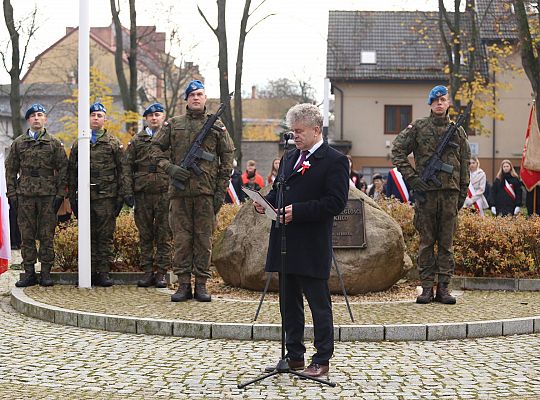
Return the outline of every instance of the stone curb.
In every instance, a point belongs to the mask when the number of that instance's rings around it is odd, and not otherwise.
[[[454,276],[452,278],[450,286],[455,289],[470,290],[495,290],[518,291],[540,291],[540,279],[520,278],[501,278],[479,277],[470,277]]]
[[[281,340],[281,327],[277,324],[260,324],[216,323],[195,321],[141,318],[94,313],[66,309],[38,302],[24,293],[24,289],[14,287],[11,293],[11,305],[19,312],[30,317],[58,324],[116,332],[211,339],[258,340]],[[479,321],[465,321],[450,323],[405,324],[371,325],[339,325],[334,327],[335,341],[430,341],[486,337],[536,333],[540,332],[540,315],[523,318]],[[306,339],[313,339],[313,325],[306,325]]]

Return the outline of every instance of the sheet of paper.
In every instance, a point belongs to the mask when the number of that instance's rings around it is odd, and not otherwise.
[[[265,209],[265,215],[272,219],[272,220],[276,220],[277,215],[276,211],[272,205],[267,201],[265,197],[261,195],[258,191],[253,190],[246,187],[242,187],[242,189],[246,194],[249,198],[263,206]]]

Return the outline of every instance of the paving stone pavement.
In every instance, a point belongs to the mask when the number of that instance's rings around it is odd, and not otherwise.
[[[209,340],[115,333],[57,325],[20,315],[11,308],[7,293],[0,295],[0,399],[162,399],[167,398],[214,399],[400,399],[513,399],[540,398],[540,335],[526,335],[438,342],[388,342],[366,343],[360,342],[336,343],[335,357],[331,361],[331,380],[338,384],[334,389],[284,374],[256,383],[240,391],[236,385],[261,375],[261,367],[278,360],[280,353],[279,343],[262,341]],[[308,352],[312,351],[312,344],[308,342]]]
[[[26,288],[25,293],[36,301],[63,308],[80,311],[148,318],[217,322],[251,323],[257,308],[258,301],[248,301],[214,298],[211,303],[202,303],[194,301],[179,303],[171,303],[170,298],[172,291],[141,288],[133,286],[116,286],[109,288],[80,289],[69,285],[56,285],[50,288],[44,288],[37,286]],[[491,320],[531,317],[540,315],[540,292],[467,291],[463,291],[458,297],[458,304],[451,306],[434,303],[427,305],[416,304],[413,299],[407,302],[369,303],[350,303],[356,324],[387,324],[432,323]],[[264,301],[257,323],[280,323],[279,305],[274,301]],[[350,318],[344,302],[333,304],[335,324],[351,324]],[[311,312],[306,312],[306,322],[311,324]]]

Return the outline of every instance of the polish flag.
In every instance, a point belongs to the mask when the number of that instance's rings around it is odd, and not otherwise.
[[[5,176],[5,161],[3,152],[0,152],[0,274],[7,271],[9,263],[11,252],[9,221],[9,208],[6,194],[7,190]]]
[[[229,180],[229,184],[227,190],[227,192],[232,202],[237,205],[240,205],[240,201],[236,192],[233,185],[232,186],[232,181]]]
[[[393,179],[400,194],[403,202],[408,202],[410,198],[408,189],[402,175],[398,170],[397,168],[393,168],[393,169],[389,171],[389,173]]]
[[[478,198],[473,204],[474,208],[478,211],[481,216],[484,216],[484,211],[482,207],[482,198]],[[467,195],[468,198],[473,198],[476,194],[473,186],[471,182],[469,185]]]
[[[531,135],[536,135],[537,138],[540,134],[538,123],[536,116],[536,106],[534,102],[531,109],[526,132],[525,144],[524,145],[521,163],[520,174],[521,179],[524,185],[529,192],[533,190],[534,187],[540,183],[540,171],[534,170],[530,170],[524,167],[524,162],[528,147],[530,149],[532,148],[531,144],[538,143],[538,141],[530,141],[529,139]],[[529,156],[531,155],[532,151],[529,151]]]

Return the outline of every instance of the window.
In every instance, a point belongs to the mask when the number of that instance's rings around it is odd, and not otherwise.
[[[376,52],[374,51],[361,51],[361,63],[364,64],[376,64]]]
[[[398,105],[385,105],[384,134],[397,134],[411,123],[412,119],[412,106]]]

